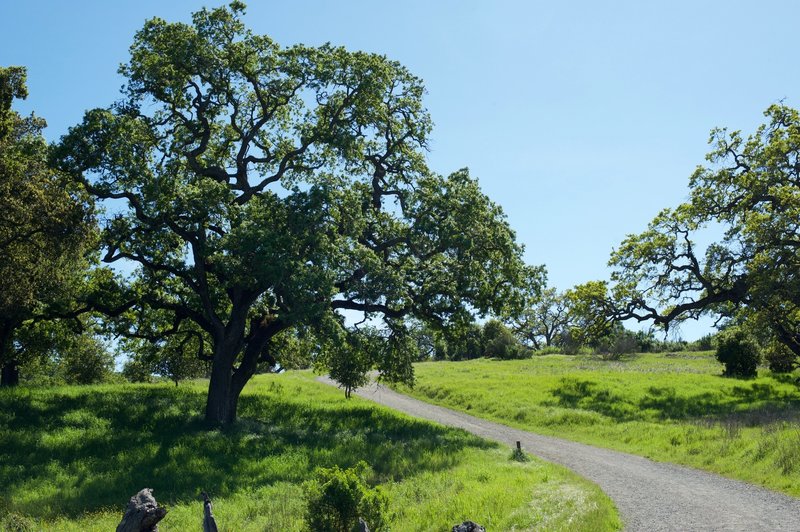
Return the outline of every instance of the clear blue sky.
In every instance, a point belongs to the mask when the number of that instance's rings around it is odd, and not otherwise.
[[[627,234],[641,231],[658,210],[686,199],[688,175],[703,161],[709,131],[714,125],[752,131],[767,106],[783,98],[791,106],[800,106],[800,70],[798,66],[800,3],[789,1],[554,2],[521,1],[260,1],[250,0],[245,21],[255,32],[268,34],[281,44],[326,42],[384,54],[399,61],[425,80],[428,91],[426,102],[435,123],[429,157],[431,168],[443,174],[467,166],[479,178],[486,193],[504,207],[531,264],[546,264],[551,284],[563,289],[588,280],[606,278],[609,252]],[[151,16],[187,21],[191,12],[209,3],[198,1],[4,0],[0,6],[0,65],[28,66],[30,98],[20,109],[34,110],[49,121],[48,137],[55,140],[80,119],[86,109],[108,105],[116,99],[122,80],[115,71],[125,59],[134,33]],[[707,326],[686,324],[682,334],[690,340],[702,334]]]

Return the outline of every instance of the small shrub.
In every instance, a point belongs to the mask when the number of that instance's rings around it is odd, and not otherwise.
[[[769,368],[774,373],[789,373],[793,371],[797,363],[797,356],[784,344],[776,341],[772,341],[765,353],[765,358]]]
[[[738,328],[733,328],[720,333],[717,339],[716,359],[725,366],[724,375],[747,378],[757,376],[757,367],[761,358],[759,348],[755,340],[744,331]]]
[[[7,532],[33,532],[36,528],[34,522],[30,519],[24,516],[14,513],[8,513],[0,519],[0,530]]]
[[[639,346],[639,343],[635,334],[628,331],[622,330],[599,340],[595,352],[604,360],[619,360],[623,354],[628,354],[636,352]]]
[[[307,500],[306,522],[309,529],[314,532],[349,532],[357,530],[359,517],[363,519],[372,531],[385,530],[388,504],[388,498],[379,487],[369,489],[365,480],[370,467],[362,461],[353,468],[341,470],[338,466],[317,469],[315,479],[306,484]]]

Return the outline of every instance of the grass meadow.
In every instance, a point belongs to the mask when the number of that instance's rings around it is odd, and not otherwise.
[[[372,466],[371,483],[382,485],[389,494],[392,530],[443,531],[469,518],[493,530],[617,530],[621,525],[612,503],[597,487],[562,468],[535,459],[524,463],[509,460],[510,450],[458,430],[445,428],[398,414],[358,398],[346,400],[339,390],[314,382],[312,373],[304,372],[254,378],[240,400],[240,420],[229,430],[205,430],[200,415],[204,402],[206,382],[171,385],[115,385],[4,390],[0,394],[0,528],[15,521],[35,530],[81,531],[114,530],[131,495],[145,487],[153,488],[157,500],[169,510],[160,530],[199,530],[202,516],[201,489],[210,494],[221,531],[265,530],[292,531],[304,529],[304,484],[318,467],[351,466],[363,459]]]
[[[646,456],[655,460],[679,463],[762,485],[800,498],[800,388],[795,382],[796,375],[774,376],[762,369],[757,379],[741,380],[721,376],[722,367],[710,353],[630,354],[619,361],[604,361],[592,356],[545,355],[525,360],[501,361],[483,359],[461,362],[420,363],[416,365],[417,383],[413,391],[401,386],[402,391],[421,399],[519,428]]]

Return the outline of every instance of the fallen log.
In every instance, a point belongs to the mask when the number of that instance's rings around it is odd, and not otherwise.
[[[156,500],[152,494],[152,489],[148,488],[144,488],[131,498],[121,521],[117,527],[115,532],[158,532],[158,527],[157,523],[165,517],[167,511],[164,507],[159,507]]]

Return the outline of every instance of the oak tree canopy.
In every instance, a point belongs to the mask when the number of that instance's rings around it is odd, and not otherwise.
[[[329,45],[280,47],[268,37],[252,33],[242,24],[243,4],[234,1],[229,7],[195,12],[190,25],[151,18],[135,36],[129,61],[119,69],[126,80],[122,99],[109,108],[90,110],[60,143],[60,165],[98,199],[111,201],[102,239],[104,262],[136,264],[126,289],[136,297],[121,321],[128,336],[188,344],[212,364],[206,420],[226,425],[235,419],[239,394],[260,363],[278,358],[270,339],[289,328],[310,327],[328,342],[374,345],[354,340],[360,329],[345,322],[344,310],[382,322],[384,348],[376,351],[374,363],[387,379],[411,381],[411,359],[406,323],[412,318],[440,327],[463,322],[469,313],[501,312],[518,299],[517,285],[530,273],[521,260],[522,251],[500,208],[486,197],[465,169],[444,177],[428,170],[424,154],[432,122],[422,103],[423,84],[399,63],[378,55],[347,50]]]
[[[767,121],[747,138],[738,131],[715,129],[711,134],[712,151],[707,155],[709,166],[699,166],[691,177],[689,200],[676,208],[662,211],[642,234],[628,236],[612,256],[614,294],[617,304],[616,316],[622,319],[650,320],[663,325],[709,313],[736,320],[750,321],[772,331],[773,336],[800,356],[800,192],[800,113],[782,104],[775,104],[765,111]],[[697,244],[697,234],[709,227],[721,230],[723,236],[704,249]]]

